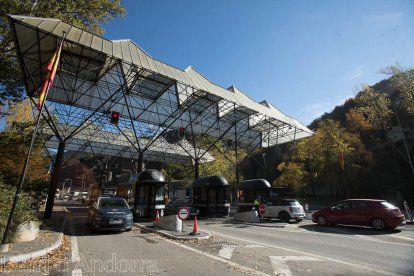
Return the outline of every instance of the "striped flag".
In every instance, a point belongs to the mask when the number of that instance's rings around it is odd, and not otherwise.
[[[53,55],[49,62],[46,70],[47,70],[46,78],[43,83],[41,90],[39,94],[39,101],[37,106],[39,110],[41,110],[45,100],[48,91],[52,85],[54,77],[55,77],[57,69],[58,64],[60,59],[62,47],[63,45],[63,39],[62,42],[58,48]]]

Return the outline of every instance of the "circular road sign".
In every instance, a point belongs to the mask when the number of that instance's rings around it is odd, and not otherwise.
[[[180,207],[178,211],[178,215],[179,219],[184,220],[188,219],[190,216],[190,212],[189,208],[185,207]]]
[[[259,214],[263,216],[265,214],[266,210],[266,205],[262,204],[260,205],[259,206]]]

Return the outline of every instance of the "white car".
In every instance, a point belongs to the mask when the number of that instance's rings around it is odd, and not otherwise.
[[[304,207],[295,199],[279,199],[277,200],[273,200],[270,202],[266,203],[266,211],[263,217],[268,218],[279,218],[282,222],[289,223],[291,219],[295,219],[298,222],[302,221],[305,217]]]

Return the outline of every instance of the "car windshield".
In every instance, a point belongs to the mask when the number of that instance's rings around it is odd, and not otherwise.
[[[290,200],[292,201],[288,201],[288,205],[291,206],[299,206],[300,205],[298,201],[294,200]]]
[[[128,208],[128,206],[124,199],[107,198],[109,199],[101,199],[99,206],[101,208]]]
[[[397,208],[395,206],[388,202],[384,201],[385,202],[381,202],[381,206],[385,208]]]

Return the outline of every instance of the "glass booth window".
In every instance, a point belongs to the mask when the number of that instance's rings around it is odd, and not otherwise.
[[[203,187],[201,190],[201,201],[207,201],[207,189]]]
[[[148,190],[148,186],[140,185],[139,187],[138,185],[139,192],[138,203],[141,204],[145,204],[146,202],[146,195]]]
[[[225,190],[223,189],[218,189],[217,192],[217,203],[224,203],[224,198],[225,200],[224,196]]]
[[[217,190],[215,189],[210,189],[209,194],[209,203],[216,203],[216,196]]]
[[[201,199],[201,190],[203,189],[199,188],[194,188],[193,191],[193,199],[195,202],[199,202]]]
[[[165,188],[163,185],[162,187],[156,188],[155,199],[155,203],[158,204],[164,204],[164,194]]]

